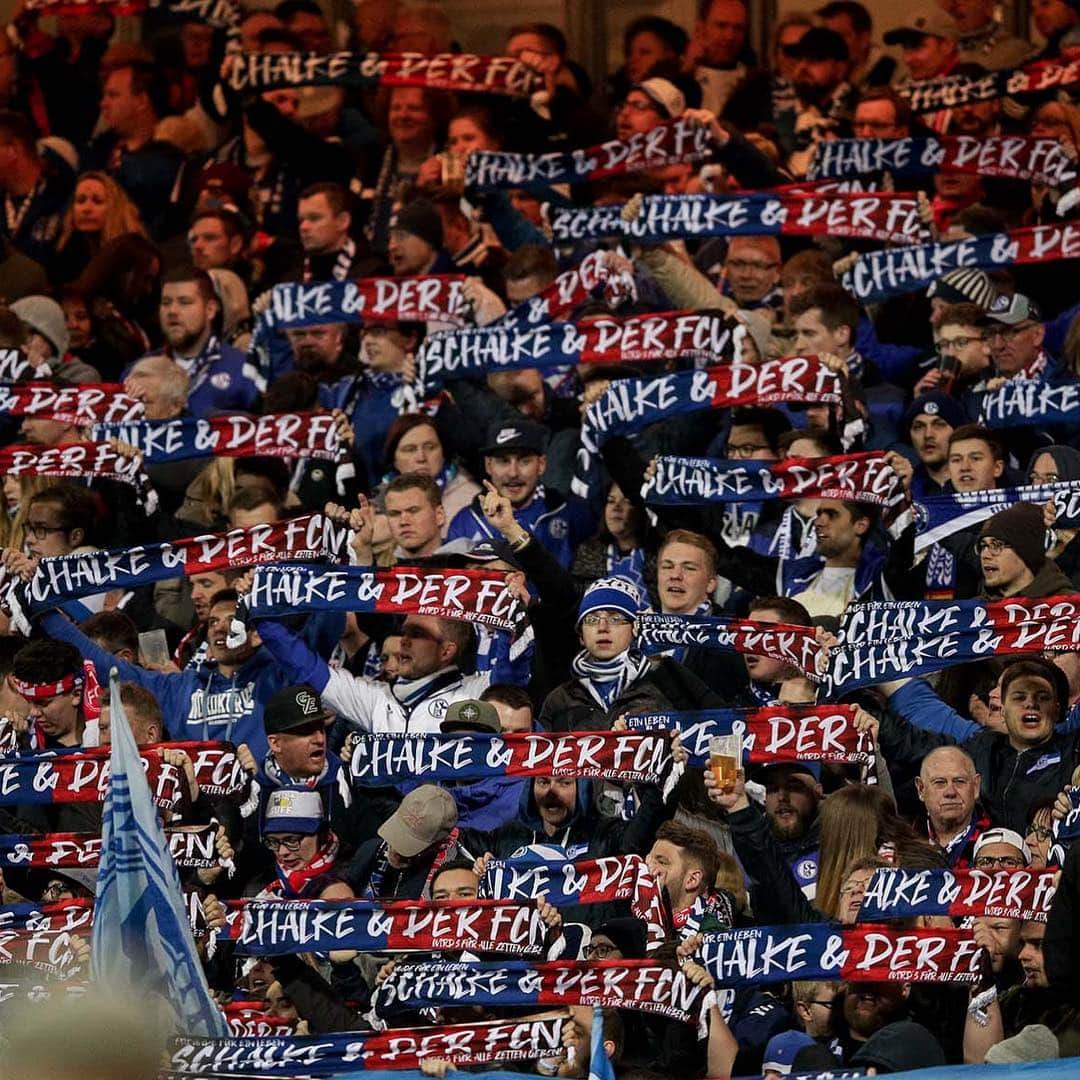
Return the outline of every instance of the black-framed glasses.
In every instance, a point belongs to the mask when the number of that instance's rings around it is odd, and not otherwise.
[[[264,837],[264,845],[270,850],[274,852],[282,850],[292,853],[298,852],[305,837],[301,835],[282,835],[280,836],[268,836]]]
[[[619,950],[614,944],[591,944],[584,949],[586,959],[595,959],[602,960],[610,957]]]
[[[961,350],[965,349],[967,346],[977,342],[982,342],[986,339],[981,335],[977,336],[959,336],[952,338],[939,338],[936,344],[939,352],[945,348]]]
[[[1052,829],[1044,826],[1032,825],[1028,830],[1027,835],[1034,838],[1038,842],[1045,842],[1051,840],[1053,836]]]
[[[994,556],[999,555],[1006,549],[1012,546],[995,538],[983,538],[977,545],[977,551],[980,555],[986,553]]]
[[[974,867],[981,870],[998,868],[1007,869],[1016,869],[1021,868],[1025,865],[1022,859],[1017,856],[1006,856],[983,856],[977,857],[974,861]]]
[[[42,892],[41,899],[46,901],[57,900],[72,892],[71,886],[63,881],[51,881],[46,886]]]
[[[52,533],[61,533],[69,531],[63,526],[52,526],[45,523],[27,521],[24,526],[25,532],[37,540],[42,540]]]

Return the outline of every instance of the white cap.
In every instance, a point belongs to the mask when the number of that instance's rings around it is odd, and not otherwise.
[[[675,119],[681,116],[686,108],[685,96],[675,85],[665,78],[653,77],[638,84],[635,88],[643,92],[666,113],[669,118]]]
[[[980,834],[973,851],[973,861],[978,857],[980,850],[991,844],[1005,844],[1015,847],[1021,854],[1025,865],[1031,865],[1031,853],[1023,837],[1015,831],[1007,828],[992,828]]]

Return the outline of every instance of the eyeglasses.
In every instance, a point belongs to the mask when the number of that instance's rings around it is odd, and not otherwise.
[[[631,623],[632,619],[624,614],[616,612],[610,612],[601,611],[597,612],[591,612],[585,615],[582,620],[583,624],[592,627],[604,624],[611,626],[623,626]]]
[[[751,458],[756,453],[771,448],[766,444],[756,444],[745,443],[741,444],[728,444],[725,449],[726,455],[730,458]]]
[[[1052,829],[1042,826],[1034,825],[1029,828],[1027,835],[1033,838],[1038,842],[1044,842],[1052,839],[1053,835]]]
[[[1029,322],[1014,326],[1002,326],[994,327],[989,330],[987,335],[989,339],[1002,338],[1010,339],[1031,329],[1037,324]]]
[[[71,887],[67,883],[59,881],[54,881],[47,884],[40,897],[44,900],[55,900],[59,899],[65,894],[71,893]]]
[[[765,273],[776,268],[779,263],[773,262],[764,263],[756,261],[740,259],[728,259],[724,265],[729,271],[746,272]]]
[[[264,845],[271,851],[276,852],[282,849],[290,853],[294,853],[298,852],[305,837],[301,835],[284,835],[280,836],[270,836],[264,837]]]
[[[1049,473],[1041,474],[1033,470],[1029,475],[1029,480],[1032,485],[1045,484],[1050,484],[1057,483],[1060,479],[1060,475],[1056,473]]]
[[[834,1004],[834,1000],[832,999],[827,1000],[813,999],[806,1002],[807,1005],[816,1005],[831,1009]]]
[[[587,959],[597,959],[602,960],[607,958],[619,950],[615,945],[609,944],[599,944],[593,945],[591,944],[585,948],[585,955]]]
[[[996,867],[1007,869],[1021,868],[1025,865],[1022,859],[1016,856],[981,856],[974,859],[974,867],[977,869],[993,869]]]
[[[628,109],[634,112],[643,113],[651,111],[659,113],[660,111],[656,104],[650,101],[632,100],[624,100],[619,107],[620,111],[624,109]]]
[[[840,890],[840,897],[847,896],[865,892],[868,886],[869,880],[851,883],[843,885]]]
[[[37,540],[43,540],[51,533],[62,533],[68,530],[62,526],[57,527],[49,525],[46,523],[27,521],[24,527],[27,533]]]
[[[951,338],[939,338],[936,344],[939,351],[946,348],[962,350],[971,344],[984,341],[985,337],[981,336],[962,336]]]
[[[1005,550],[1012,546],[995,538],[986,538],[979,541],[977,545],[977,551],[980,555],[986,553],[994,556],[999,555]]]

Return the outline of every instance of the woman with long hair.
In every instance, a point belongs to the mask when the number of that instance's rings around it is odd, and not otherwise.
[[[655,555],[647,551],[648,525],[643,511],[635,506],[614,482],[608,489],[601,524],[595,536],[581,544],[576,552],[571,572],[578,584],[584,587],[601,577],[615,573],[643,577],[646,581],[655,579]]]
[[[472,476],[446,454],[444,438],[434,419],[424,414],[406,414],[397,418],[389,429],[385,443],[385,461],[387,472],[383,479],[383,487],[398,476],[407,473],[418,473],[433,479],[442,491],[444,510],[448,524],[458,511],[471,503],[481,489]]]
[[[58,281],[68,282],[80,274],[90,261],[108,242],[128,233],[146,236],[146,231],[136,207],[122,187],[111,177],[104,172],[88,171],[78,177],[72,198],[65,214],[58,243]]]
[[[31,501],[38,494],[60,483],[58,479],[42,476],[25,475],[21,476],[8,474],[3,477],[2,484],[4,511],[0,516],[0,548],[5,549],[22,550],[23,542],[25,538],[25,523]]]

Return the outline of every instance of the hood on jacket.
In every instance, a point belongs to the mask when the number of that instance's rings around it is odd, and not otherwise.
[[[1080,480],[1080,451],[1072,447],[1055,444],[1042,447],[1034,451],[1028,461],[1025,472],[1029,477],[1036,461],[1042,454],[1048,454],[1054,461],[1060,481]]]
[[[929,1067],[946,1065],[945,1054],[936,1038],[923,1025],[910,1021],[898,1021],[885,1026],[869,1038],[851,1060],[853,1066],[875,1066],[878,1071],[899,1072]]]
[[[522,822],[535,832],[543,832],[543,825],[535,799],[533,777],[523,786],[519,805]],[[592,784],[587,780],[577,779],[576,808],[560,831],[583,821],[589,817],[589,810],[592,800]]]
[[[1032,580],[1019,595],[1020,598],[1043,598],[1075,592],[1075,587],[1071,580],[1052,559],[1047,558]],[[984,587],[980,595],[989,598],[1000,599],[1000,593],[996,590],[989,590]]]

